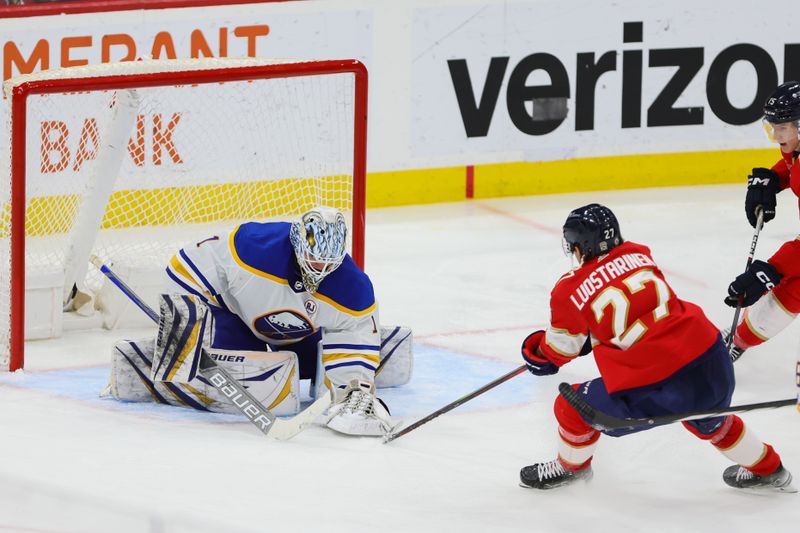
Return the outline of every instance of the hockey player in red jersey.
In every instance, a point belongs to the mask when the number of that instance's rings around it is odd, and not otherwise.
[[[735,381],[732,363],[718,330],[697,306],[679,299],[664,278],[646,246],[623,240],[616,217],[608,207],[592,203],[570,212],[563,229],[565,252],[574,256],[581,265],[559,279],[551,294],[551,322],[547,330],[532,333],[523,342],[522,355],[530,371],[536,375],[556,374],[559,368],[578,356],[593,352],[601,377],[573,386],[587,403],[596,409],[621,418],[637,418],[729,407]],[[722,475],[726,484],[737,488],[769,488],[792,492],[791,475],[783,466],[776,451],[749,431],[738,416],[730,415],[684,422],[685,427],[698,438],[706,440],[737,464],[727,468]],[[549,489],[592,476],[591,461],[601,432],[591,427],[560,395],[555,402],[555,413],[559,426],[559,445],[557,459],[524,467],[520,473],[522,487]],[[609,436],[621,436],[638,430],[625,429],[604,431]]]
[[[740,305],[747,307],[737,328],[731,346],[731,357],[734,361],[740,357],[746,349],[760,344],[773,337],[791,323],[800,311],[800,237],[782,245],[776,253],[766,261],[755,260],[746,272],[738,276],[729,286],[725,303],[733,307]],[[797,161],[800,154],[800,82],[792,81],[780,85],[768,99],[764,107],[764,125],[771,139],[780,145],[781,158],[771,169],[755,168],[749,178],[745,205],[746,215],[751,225],[755,227],[758,209],[762,210],[764,224],[774,218],[776,209],[776,194],[782,190],[789,189],[800,198],[800,165]]]

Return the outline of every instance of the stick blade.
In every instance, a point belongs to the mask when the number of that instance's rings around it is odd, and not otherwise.
[[[316,400],[308,407],[295,416],[289,419],[276,419],[272,428],[267,435],[276,440],[282,441],[289,440],[312,424],[317,417],[323,413],[331,404],[331,394],[325,394]]]
[[[558,387],[560,393],[571,406],[576,409],[585,420],[591,424],[595,421],[596,411],[581,398],[574,388],[569,383],[563,382]]]
[[[558,388],[560,393],[565,399],[581,416],[590,425],[594,428],[600,431],[615,429],[627,426],[619,426],[614,423],[615,421],[603,413],[598,411],[588,404],[570,384],[565,382],[560,384]]]

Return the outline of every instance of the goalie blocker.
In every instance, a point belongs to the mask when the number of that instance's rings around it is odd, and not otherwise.
[[[160,301],[161,310],[158,335],[156,339],[121,340],[113,346],[111,377],[102,395],[125,401],[162,403],[215,412],[238,413],[234,406],[212,385],[197,373],[200,351],[204,349],[208,355],[248,389],[253,396],[276,415],[293,415],[300,411],[300,380],[302,376],[314,376],[308,389],[315,397],[323,387],[324,375],[319,344],[304,344],[316,349],[316,354],[301,353],[299,357],[294,351],[264,351],[222,350],[209,347],[213,333],[213,319],[205,305],[191,297],[174,298],[163,294]],[[375,380],[376,387],[385,388],[405,385],[410,379],[413,368],[413,336],[409,327],[381,327],[381,361]]]

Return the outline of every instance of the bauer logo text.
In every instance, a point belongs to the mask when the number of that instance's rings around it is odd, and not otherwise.
[[[229,381],[226,377],[219,372],[215,372],[208,378],[213,386],[229,399],[240,411],[252,421],[259,426],[262,431],[266,433],[273,421],[260,408],[251,401],[234,386]]]

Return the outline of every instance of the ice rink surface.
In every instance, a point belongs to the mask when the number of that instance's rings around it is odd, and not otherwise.
[[[150,334],[144,331],[73,332],[60,339],[28,343],[26,372],[0,376],[0,532],[152,532],[337,531],[568,532],[796,532],[800,526],[800,494],[748,494],[724,486],[720,475],[729,462],[708,444],[697,440],[678,424],[618,439],[602,437],[594,462],[594,480],[549,492],[525,490],[516,485],[520,467],[556,456],[556,428],[552,407],[559,381],[582,382],[598,376],[592,358],[581,358],[551,377],[537,378],[526,373],[387,445],[376,439],[344,437],[317,425],[285,443],[269,441],[243,419],[154,405],[122,404],[96,397],[107,376],[111,345],[118,337]],[[560,228],[570,209],[592,202],[604,203],[616,211],[624,238],[647,244],[679,297],[700,304],[719,327],[728,326],[734,313],[721,302],[728,282],[743,269],[753,232],[743,214],[744,189],[741,185],[606,192],[487,200],[368,211],[366,269],[374,282],[384,324],[402,324],[414,328],[417,356],[414,378],[405,388],[380,391],[394,413],[408,424],[520,365],[519,344],[528,332],[547,325],[549,289],[571,264],[561,251]],[[734,404],[794,397],[794,366],[800,347],[800,320],[766,345],[747,352],[736,365],[737,385]],[[743,414],[748,426],[776,448],[800,485],[800,412],[785,408]],[[777,216],[761,233],[756,257],[765,259],[800,230],[796,197],[782,193]]]

